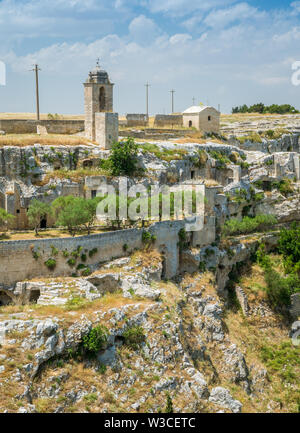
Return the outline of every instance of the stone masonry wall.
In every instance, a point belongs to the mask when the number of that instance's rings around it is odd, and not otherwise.
[[[74,134],[80,132],[84,130],[84,120],[39,120],[41,121],[33,120],[11,119],[0,119],[0,130],[1,130],[8,134],[17,133],[23,134],[27,133],[31,134],[37,132],[37,125],[41,125],[46,127],[48,133],[67,134]]]
[[[170,127],[177,126],[182,126],[183,122],[183,116],[181,115],[161,115],[159,114],[155,116],[155,120],[154,125],[157,127],[172,126]]]
[[[61,276],[71,276],[75,269],[69,266],[67,262],[68,258],[64,257],[62,252],[66,250],[70,253],[76,250],[80,245],[82,248],[82,252],[87,254],[86,265],[92,265],[124,256],[123,246],[126,244],[129,252],[142,247],[142,230],[136,229],[129,229],[114,232],[110,232],[87,236],[51,239],[8,241],[0,242],[0,286],[7,288],[14,286],[17,282],[38,277]],[[184,221],[166,221],[153,224],[148,230],[156,236],[155,246],[164,254],[166,261],[166,267],[165,278],[171,278],[176,275],[179,265],[178,244],[178,232],[184,225]],[[56,266],[54,270],[49,270],[44,262],[52,256],[56,261]],[[97,248],[98,252],[89,258],[88,252],[88,251]],[[58,249],[58,255],[53,255],[53,248]],[[33,253],[37,253],[39,256],[36,260]]]

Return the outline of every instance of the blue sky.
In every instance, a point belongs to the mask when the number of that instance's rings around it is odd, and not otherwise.
[[[83,82],[99,56],[102,64],[115,84],[115,110],[121,113],[145,111],[145,82],[150,81],[150,113],[168,113],[170,109],[170,89],[175,88],[175,111],[181,111],[191,105],[193,96],[199,102],[220,105],[223,112],[230,112],[232,106],[257,102],[272,103],[290,103],[300,109],[300,87],[291,85],[292,63],[300,59],[300,1],[258,0],[239,1],[233,0],[0,0],[0,59],[7,65],[7,86],[0,86],[0,112],[34,111],[34,86],[33,73],[29,72],[33,63],[38,62],[42,70],[40,76],[41,111],[47,113],[83,113]]]

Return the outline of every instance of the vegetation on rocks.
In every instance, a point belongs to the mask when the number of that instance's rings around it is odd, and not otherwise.
[[[222,229],[222,234],[225,236],[244,234],[252,233],[256,231],[263,231],[271,228],[277,223],[277,219],[272,215],[266,215],[262,214],[254,217],[253,218],[246,216],[240,220],[236,218],[233,218],[226,221]]]
[[[90,330],[92,331],[90,331],[84,338],[83,336],[83,347],[87,352],[95,355],[98,352],[104,348],[107,342],[108,338],[109,335],[108,330],[105,326],[101,325],[100,325]]]
[[[258,103],[248,107],[246,104],[245,104],[241,106],[232,108],[232,113],[258,113],[265,114],[263,113],[278,114],[294,114],[299,113],[299,111],[295,109],[296,108],[288,104],[276,105],[278,104],[273,104],[269,106],[265,106],[263,103]]]
[[[0,208],[0,231],[4,231],[7,230],[10,225],[14,220],[15,217],[14,216],[10,214],[2,208]]]

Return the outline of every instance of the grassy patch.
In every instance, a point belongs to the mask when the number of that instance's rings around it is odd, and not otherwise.
[[[32,146],[36,144],[47,146],[73,146],[88,145],[92,144],[92,142],[83,137],[67,135],[54,134],[50,134],[43,136],[36,134],[8,134],[0,137],[0,147],[9,146],[17,146],[21,147],[28,146]]]

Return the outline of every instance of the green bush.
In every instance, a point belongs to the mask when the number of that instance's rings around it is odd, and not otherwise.
[[[87,276],[91,274],[92,272],[90,268],[88,267],[87,267],[82,271],[81,275],[83,276]]]
[[[280,236],[278,245],[279,251],[283,254],[284,260],[284,264],[286,272],[298,272],[300,275],[300,222],[294,222],[290,229],[281,229]]]
[[[265,245],[261,244],[258,249],[256,253],[257,261],[264,270],[264,274],[265,280],[267,286],[266,290],[268,298],[272,306],[281,308],[283,306],[290,306],[290,298],[293,293],[300,292],[300,280],[297,274],[293,273],[283,278],[273,267],[270,257],[266,254],[265,249]]]
[[[56,260],[52,258],[49,258],[46,262],[45,260],[45,265],[49,268],[47,269],[54,270],[56,266]]]
[[[109,335],[108,329],[104,326],[103,325],[99,325],[91,330],[84,338],[83,336],[83,347],[88,353],[95,354],[101,350],[105,348]]]
[[[137,162],[138,146],[135,142],[134,139],[129,137],[126,141],[122,142],[117,142],[113,144],[110,155],[108,160],[112,174],[117,176],[122,175],[133,176],[137,169]]]
[[[142,241],[145,245],[149,246],[150,244],[155,242],[156,238],[156,236],[151,234],[151,233],[145,230],[144,232],[143,230],[142,237]]]
[[[277,219],[272,215],[267,215],[261,214],[253,218],[246,216],[241,220],[234,218],[227,221],[224,225],[222,229],[222,234],[225,236],[243,234],[252,233],[256,231],[263,231],[268,229],[277,223]]]
[[[98,251],[98,250],[99,249],[95,248],[89,251],[89,257],[93,257]]]
[[[143,328],[140,326],[133,326],[126,329],[123,334],[124,342],[125,345],[135,350],[137,350],[140,344],[144,342],[145,340],[145,336]]]
[[[299,382],[299,376],[297,372],[300,366],[300,347],[292,345],[291,341],[286,341],[278,345],[270,346],[265,345],[261,347],[260,354],[261,359],[266,365],[270,371],[274,373],[278,372],[283,382],[298,384]]]
[[[292,294],[296,292],[300,292],[300,281],[297,275],[293,274],[283,277],[271,267],[267,267],[265,271],[265,279],[267,286],[267,292],[268,298],[271,304],[275,307],[290,306],[290,298]]]
[[[70,267],[74,267],[76,263],[76,259],[74,258],[70,258],[67,262],[67,263]]]
[[[166,392],[167,403],[166,404],[165,413],[173,413],[174,409],[173,411],[173,404],[172,399],[169,393],[170,392]]]
[[[292,180],[286,178],[279,181],[273,182],[272,185],[274,188],[278,189],[278,190],[282,195],[286,196],[289,194],[294,192],[292,185]]]

